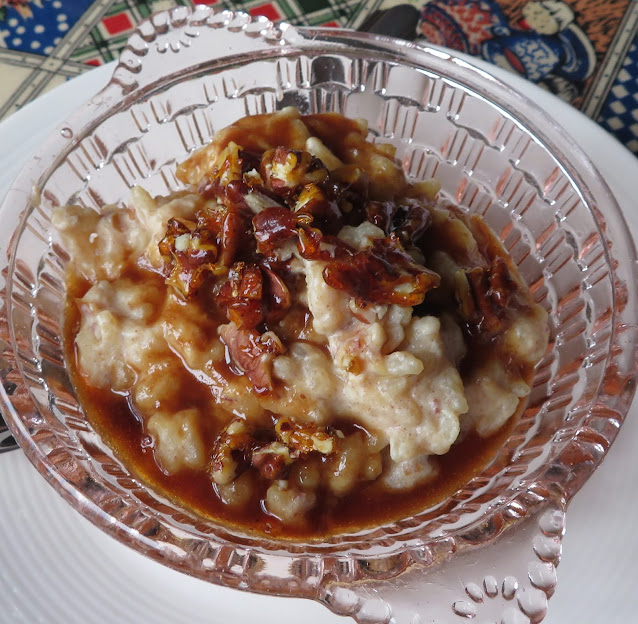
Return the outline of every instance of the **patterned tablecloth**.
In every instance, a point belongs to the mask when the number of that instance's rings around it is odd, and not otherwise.
[[[421,17],[414,27],[414,34],[431,42],[478,56],[523,75],[570,102],[618,138],[629,150],[638,153],[638,0],[412,0],[404,0],[418,9]],[[138,21],[155,11],[192,3],[188,0],[0,0],[0,119],[4,118],[45,91],[96,66],[115,59]],[[367,19],[388,10],[402,0],[200,0],[200,3],[265,15],[274,21],[285,20],[296,25],[331,25],[357,28]]]

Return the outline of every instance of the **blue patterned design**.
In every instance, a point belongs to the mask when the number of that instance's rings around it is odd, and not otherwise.
[[[631,46],[600,113],[598,120],[602,127],[608,130],[631,151],[638,155],[638,37]]]
[[[59,0],[41,0],[40,4],[31,1],[28,5],[32,13],[32,17],[23,17],[18,11],[11,7],[6,7],[4,14],[4,20],[0,20],[0,47],[6,48],[18,51],[44,55],[49,55],[55,46],[68,31],[81,17],[94,0],[75,0],[71,2],[63,2]]]

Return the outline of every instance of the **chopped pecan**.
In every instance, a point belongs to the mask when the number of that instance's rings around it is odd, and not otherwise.
[[[230,209],[233,209],[247,217],[250,216],[251,211],[246,202],[246,196],[252,191],[251,187],[242,181],[232,181],[225,185],[218,184],[215,196],[218,202]]]
[[[323,273],[326,283],[332,287],[346,292],[356,299],[377,304],[395,304],[405,306],[414,306],[421,303],[427,291],[438,286],[440,282],[440,276],[418,264],[403,250],[397,237],[393,234],[384,239],[374,239],[372,246],[354,254],[351,258],[344,260],[336,259],[327,263]]]
[[[422,201],[409,199],[399,206],[399,212],[404,214],[403,221],[394,231],[404,246],[415,244],[422,236],[430,225],[432,221],[431,213]]]
[[[280,442],[276,441],[254,450],[251,457],[251,465],[257,469],[263,477],[269,480],[285,479],[294,460],[289,448]]]
[[[469,270],[459,270],[455,276],[455,295],[459,305],[459,311],[470,332],[488,340],[504,331],[507,320],[507,311],[512,296],[517,290],[517,285],[511,276],[506,259],[497,256],[488,268],[476,267]]]
[[[274,387],[271,372],[271,365],[273,357],[284,352],[282,343],[274,332],[267,332],[260,334],[257,330],[250,328],[240,328],[232,322],[220,327],[220,336],[228,351],[230,362],[238,374],[245,374],[251,382],[255,391],[259,394],[264,394],[272,391]]]
[[[240,181],[232,181],[223,186],[218,179],[205,179],[198,191],[207,199],[217,199],[219,210],[209,211],[211,220],[215,222],[215,229],[219,232],[220,244],[220,263],[229,268],[235,260],[238,249],[242,247],[254,248],[254,244],[250,224],[252,210],[246,200],[246,196],[252,192],[251,188]]]
[[[265,319],[270,323],[279,321],[292,305],[292,296],[283,278],[265,262],[261,262],[260,266],[239,262],[234,264],[229,273],[228,280],[219,287],[215,296],[215,301],[225,312],[228,319],[240,327],[256,329]]]
[[[168,271],[167,283],[187,297],[196,293],[203,283],[207,275],[219,273],[219,268],[216,263],[218,256],[217,236],[203,222],[198,224],[173,218],[168,221],[165,235],[158,245]]]
[[[274,480],[286,478],[292,464],[301,457],[314,453],[329,455],[337,449],[337,434],[330,433],[325,429],[312,424],[299,424],[287,418],[278,418],[275,423],[275,430],[251,426],[243,419],[235,418],[220,433],[215,442],[209,466],[209,472],[214,482],[220,485],[226,485],[234,480],[243,471],[250,466],[254,467],[265,479]]]
[[[271,207],[263,210],[252,218],[252,222],[254,230],[254,237],[257,242],[257,250],[261,253],[268,257],[273,257],[275,249],[284,243],[297,235],[297,227],[299,223],[308,222],[311,220],[306,216],[301,218],[286,208],[282,207]]]
[[[365,207],[368,201],[370,183],[368,175],[358,167],[351,165],[345,165],[331,171],[329,179],[321,185],[327,195],[339,207],[340,220],[332,226],[336,230],[337,225],[347,225],[356,226],[361,224],[366,218],[366,212]],[[327,234],[331,232],[326,230]]]
[[[398,209],[398,207],[394,201],[371,201],[367,203],[365,208],[367,220],[384,231],[387,236],[392,232],[394,217]]]
[[[250,248],[252,241],[252,237],[250,229],[250,220],[245,210],[241,209],[230,208],[227,213],[222,225],[220,262],[229,268],[233,263],[241,246],[247,245]]]
[[[248,182],[252,186],[250,180],[257,181],[258,176],[260,179],[259,172],[261,160],[261,152],[254,150],[249,150],[241,148],[239,152],[239,158],[240,158],[244,181]]]
[[[212,175],[213,178],[217,180],[222,187],[232,184],[240,183],[251,177],[250,172],[258,170],[260,166],[261,156],[258,152],[246,150],[231,140],[218,156]]]
[[[261,189],[258,184],[253,184],[251,179],[250,181],[234,180],[223,185],[218,177],[206,178],[201,182],[198,188],[198,193],[208,200],[216,200],[219,205],[241,211],[247,216],[251,216],[252,208],[246,198],[257,189]],[[267,191],[262,190],[262,193],[267,194]]]
[[[422,201],[411,199],[405,199],[399,204],[393,201],[371,201],[366,204],[366,214],[367,220],[384,230],[385,234],[395,233],[404,246],[413,245],[421,238],[433,220],[427,207]]]
[[[329,433],[325,429],[313,424],[303,424],[295,422],[288,418],[283,417],[276,420],[275,427],[277,441],[272,442],[253,451],[251,461],[252,465],[257,468],[262,476],[271,480],[285,478],[292,464],[299,458],[314,452],[324,455],[328,455],[335,451],[337,446],[336,435]]]
[[[312,452],[317,452],[324,455],[328,455],[336,450],[337,442],[337,436],[328,432],[326,428],[310,423],[301,424],[288,418],[283,417],[278,419],[275,425],[275,429],[278,439],[282,441],[291,451],[296,456],[308,454]]]
[[[462,269],[458,269],[454,275],[454,295],[459,307],[459,312],[462,319],[467,322],[475,316],[477,308],[476,302],[474,300],[466,271]]]
[[[299,195],[294,208],[295,213],[308,215],[312,217],[313,222],[326,234],[336,234],[341,228],[343,224],[341,211],[336,201],[329,196],[319,185],[313,184],[309,184],[304,186]]]
[[[491,269],[490,284],[491,296],[495,304],[504,309],[508,307],[512,295],[518,290],[517,285],[510,272],[508,263],[506,259],[499,256],[494,259]]]
[[[235,260],[240,247],[248,251],[254,248],[251,224],[254,200],[251,196],[254,194],[253,188],[240,180],[232,180],[223,185],[220,178],[204,179],[198,190],[206,199],[217,199],[219,210],[209,210],[210,218],[216,222],[215,228],[219,233],[220,243],[220,263],[229,268]]]
[[[283,278],[275,271],[263,263],[261,267],[264,278],[264,298],[265,314],[267,321],[271,323],[281,320],[285,315],[292,305],[292,297],[290,291]]]
[[[281,146],[271,150],[266,151],[262,157],[260,172],[267,188],[284,197],[290,197],[300,190],[307,184],[317,184],[327,179],[328,171],[321,161],[305,151],[291,149]]]
[[[248,426],[244,420],[238,418],[231,421],[220,433],[215,442],[209,466],[209,473],[213,481],[220,485],[226,485],[230,483],[237,477],[239,472],[249,465],[253,449],[259,446],[253,431]]]
[[[297,243],[298,249],[301,256],[306,259],[313,260],[328,260],[332,259],[330,251],[321,246],[325,238],[319,229],[307,226],[299,229],[298,232],[299,237]]]
[[[335,259],[341,259],[346,260],[353,256],[355,251],[348,243],[337,237],[329,235],[324,235],[319,229],[304,225],[298,228],[298,240],[297,245],[300,255],[305,259],[331,261]]]
[[[264,317],[262,308],[263,288],[263,279],[261,269],[255,265],[238,262],[229,271],[228,279],[219,289],[215,297],[217,304],[225,311],[227,318],[239,327],[255,328],[262,322]]]

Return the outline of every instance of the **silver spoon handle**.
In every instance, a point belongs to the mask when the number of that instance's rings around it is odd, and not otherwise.
[[[5,423],[1,415],[0,418],[0,453],[7,452],[18,448],[18,446]]]
[[[16,389],[16,385],[6,379],[7,373],[11,368],[2,355],[9,346],[6,341],[0,338],[0,380],[2,384],[4,392],[8,395],[12,395]],[[0,410],[0,453],[9,451],[19,448],[4,420],[2,412]]]

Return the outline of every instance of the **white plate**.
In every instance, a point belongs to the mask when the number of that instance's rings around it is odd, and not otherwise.
[[[15,624],[101,624],[105,623],[204,624],[258,621],[262,624],[337,624],[346,621],[319,605],[306,600],[260,596],[214,586],[158,565],[112,539],[88,523],[48,486],[19,451],[0,455],[0,621]],[[638,435],[638,407],[635,403],[622,430],[604,463],[576,497],[569,510],[557,592],[551,602],[546,624],[597,623],[635,622],[635,581],[638,577],[638,532],[633,528],[638,514],[638,498],[630,490],[638,480],[638,456],[633,447]],[[27,157],[64,117],[99,90],[109,79],[113,66],[102,67],[74,79],[42,97],[0,124],[0,200]],[[638,213],[632,211],[638,174],[638,160],[603,130],[569,106],[522,79],[482,64],[485,68],[521,90],[547,110],[571,133],[594,161],[616,195],[633,233],[638,235]]]

